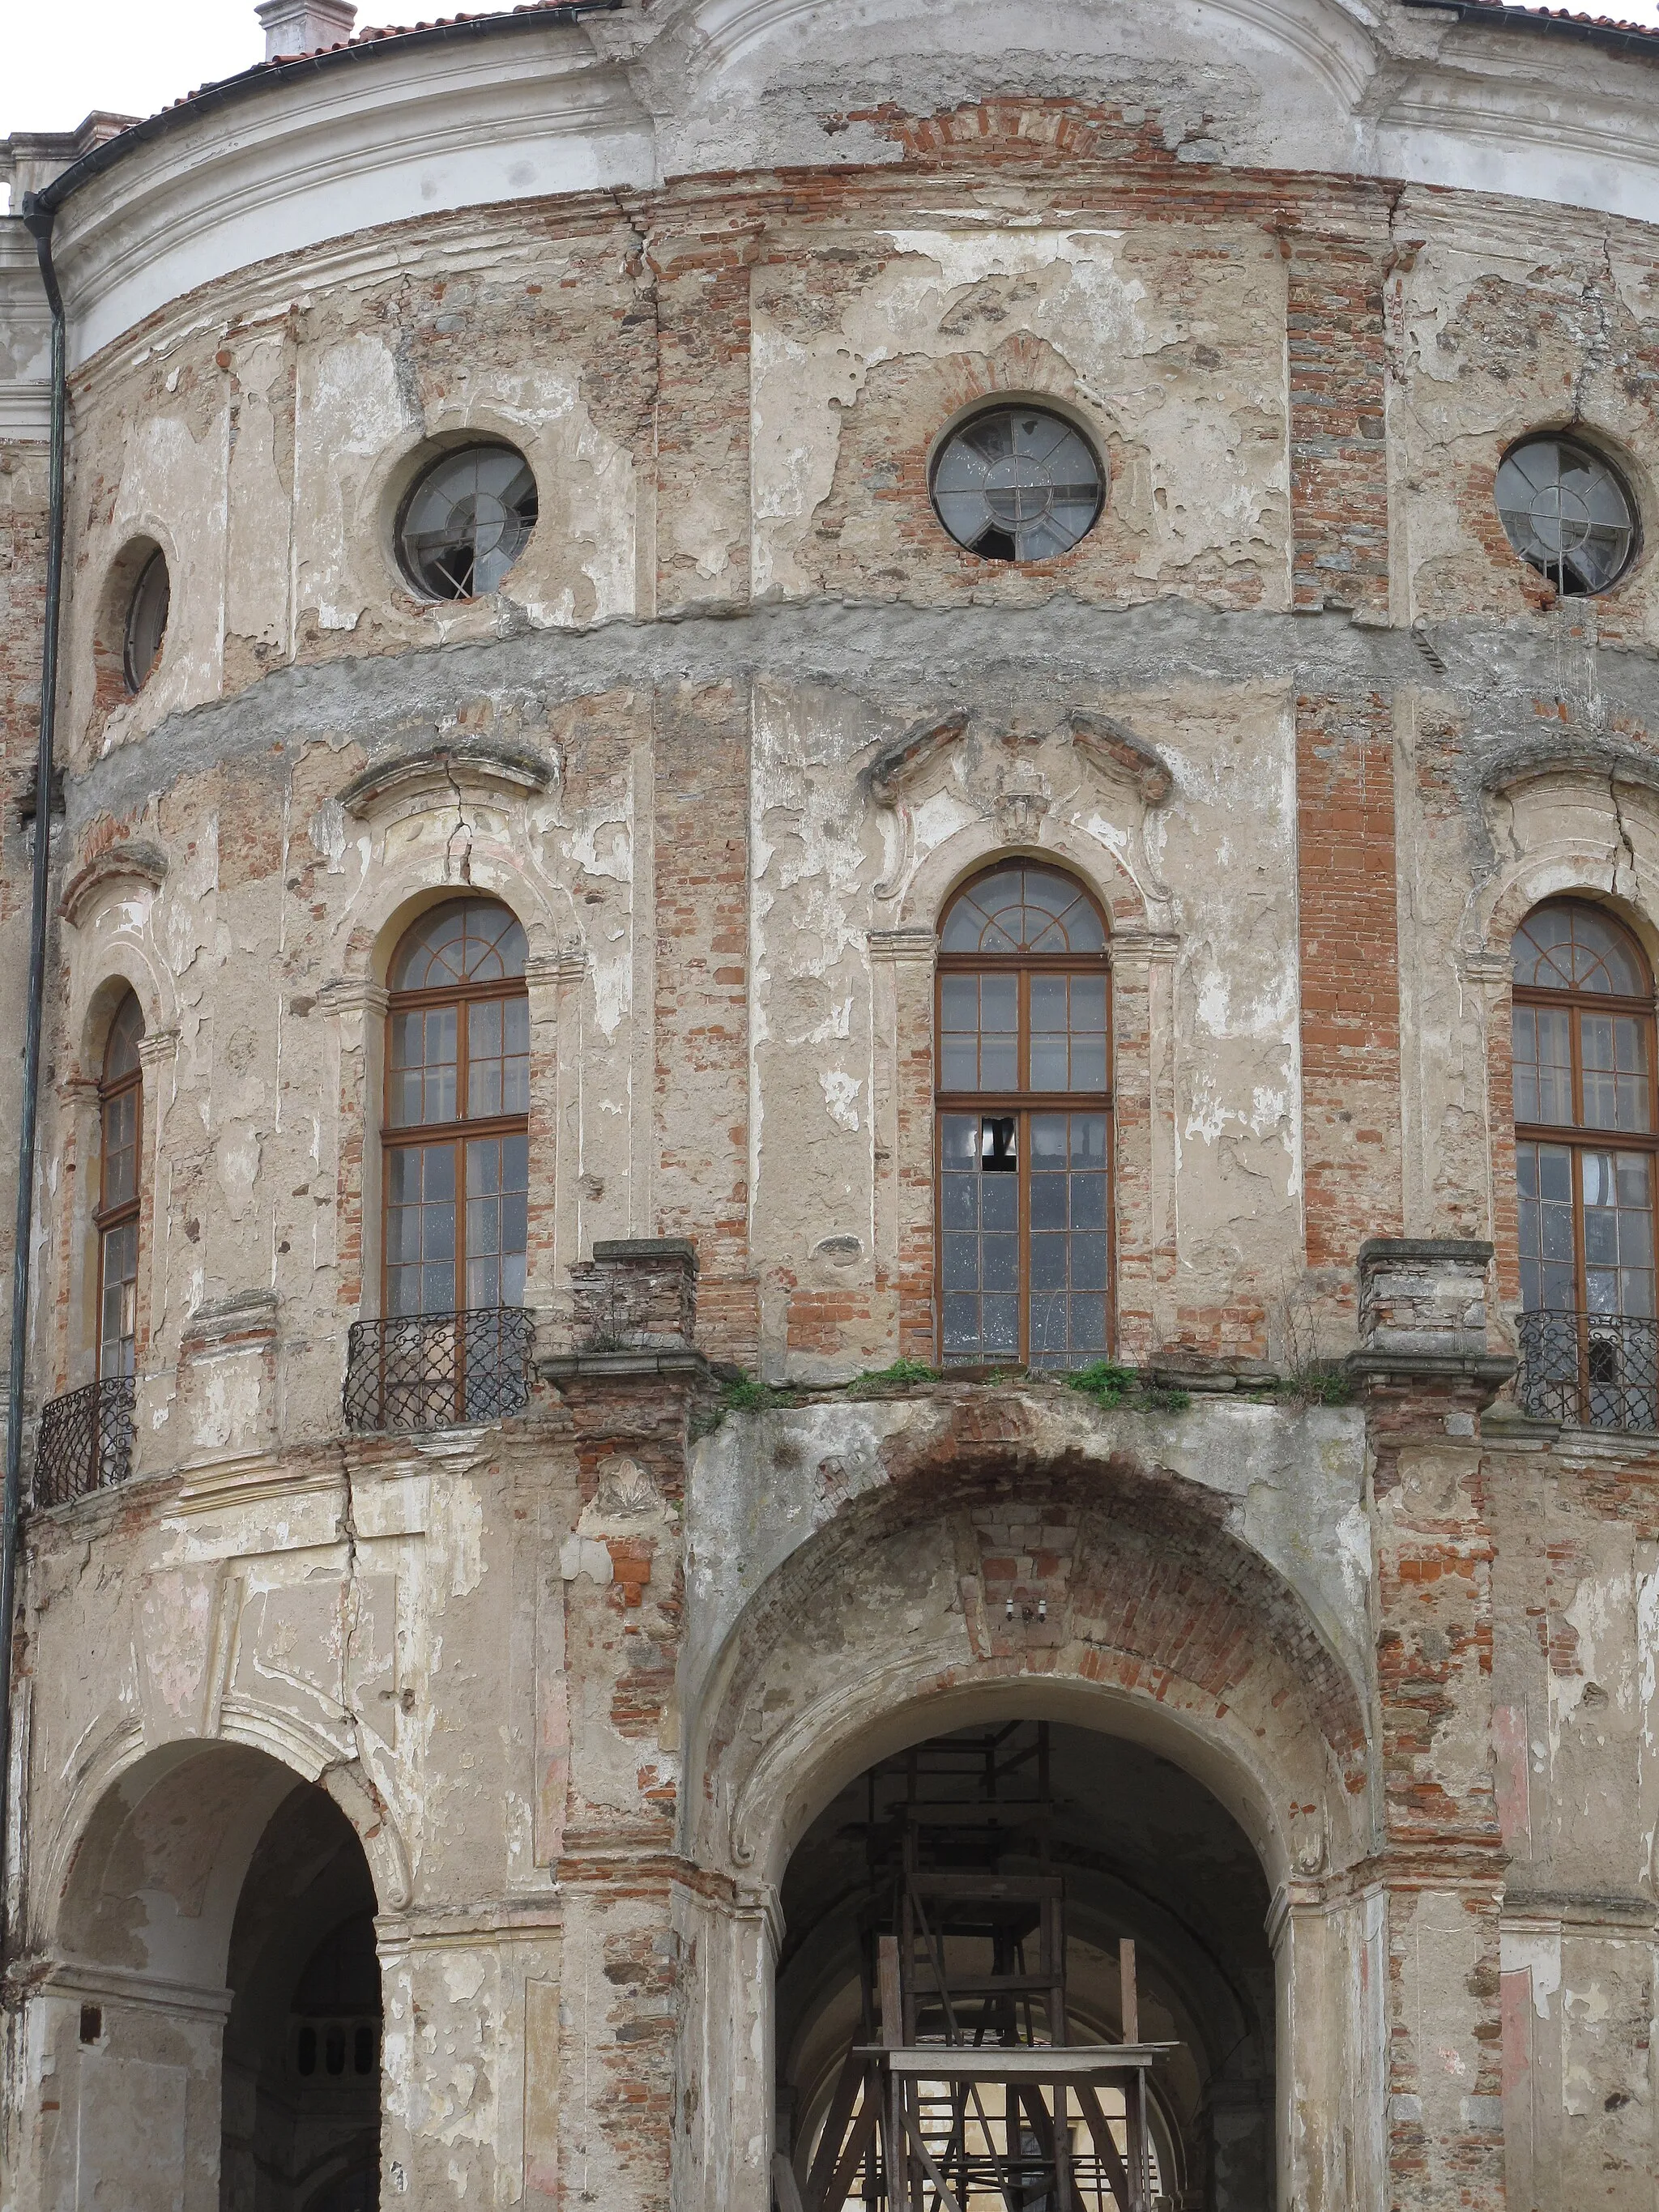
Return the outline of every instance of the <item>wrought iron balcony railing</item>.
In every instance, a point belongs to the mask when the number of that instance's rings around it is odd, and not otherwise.
[[[48,1401],[42,1410],[38,1434],[33,1492],[33,1503],[39,1509],[55,1506],[125,1480],[130,1473],[134,1435],[135,1381],[129,1376],[99,1380]]]
[[[492,1422],[521,1411],[530,1401],[529,1364],[534,1334],[532,1317],[520,1308],[495,1307],[361,1322],[350,1328],[344,1396],[344,1415],[349,1429],[361,1432],[436,1429]]]
[[[1516,1387],[1520,1405],[1528,1416],[1581,1426],[1624,1431],[1659,1430],[1659,1319],[1632,1316],[1607,1316],[1571,1311],[1529,1311],[1518,1316],[1519,1364]]]

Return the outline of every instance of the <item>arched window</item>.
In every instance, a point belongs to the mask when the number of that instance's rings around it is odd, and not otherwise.
[[[1655,1424],[1655,1269],[1653,1217],[1656,1146],[1659,1146],[1652,982],[1640,951],[1626,932],[1593,905],[1557,900],[1530,914],[1513,939],[1513,1069],[1523,1356],[1522,1394],[1531,1410],[1601,1425],[1650,1427]]]
[[[99,1258],[97,1357],[100,1378],[131,1377],[135,1373],[139,1207],[139,1167],[142,1127],[142,1069],[137,1048],[143,1035],[143,1018],[137,997],[128,990],[118,1005],[107,1037],[99,1089],[100,1157],[99,1199],[94,1215]]]
[[[942,1363],[1018,1362],[1035,1367],[1081,1367],[1107,1356],[1110,1249],[1107,936],[1100,908],[1073,879],[1049,867],[1013,861],[978,878],[957,894],[944,918],[938,981],[939,1273]]]
[[[524,932],[509,910],[492,901],[469,898],[444,905],[423,917],[401,944],[392,968],[384,1129],[385,1313],[396,1317],[521,1305],[525,1289],[528,1171],[529,1024]]]

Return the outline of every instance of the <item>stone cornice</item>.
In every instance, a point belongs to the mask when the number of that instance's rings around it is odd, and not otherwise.
[[[76,929],[102,904],[109,887],[120,883],[147,884],[152,890],[159,888],[167,877],[168,863],[165,852],[149,842],[133,842],[109,848],[79,870],[65,886],[59,902],[59,914]]]
[[[317,997],[325,1013],[336,1017],[355,1014],[384,1016],[390,1002],[386,988],[371,976],[331,978],[322,984]]]
[[[337,794],[345,811],[363,821],[409,798],[436,795],[460,801],[477,796],[524,799],[545,788],[559,775],[561,765],[556,752],[549,757],[487,740],[433,746],[374,762]]]
[[[932,965],[937,958],[939,945],[937,932],[931,927],[922,926],[880,930],[872,929],[867,933],[868,955],[872,963]]]

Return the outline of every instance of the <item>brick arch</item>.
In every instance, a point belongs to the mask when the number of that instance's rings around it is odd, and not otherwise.
[[[1353,1861],[1366,1850],[1367,1736],[1361,1691],[1285,1578],[1234,1530],[1227,1498],[1125,1450],[1103,1459],[1044,1449],[1030,1411],[991,1399],[965,1406],[914,1443],[889,1438],[883,1470],[772,1574],[738,1620],[714,1670],[693,1742],[688,1793],[690,1847],[702,1865],[775,1882],[803,1828],[850,1776],[904,1742],[999,1711],[1048,1714],[1150,1743],[1206,1782],[1246,1828],[1274,1881]]]

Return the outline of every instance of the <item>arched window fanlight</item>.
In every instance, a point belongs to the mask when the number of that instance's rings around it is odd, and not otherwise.
[[[1110,1276],[1109,988],[1105,921],[1095,900],[1073,878],[1051,867],[1023,861],[995,867],[958,892],[944,918],[937,990],[940,1358],[945,1365],[1004,1362],[1046,1368],[1077,1368],[1107,1356]]]
[[[398,552],[409,581],[424,596],[435,599],[461,600],[496,591],[521,554],[538,519],[536,481],[524,456],[509,446],[493,442],[456,448],[441,454],[418,477],[404,501],[398,528]]]
[[[100,1152],[99,1201],[94,1215],[99,1259],[97,1356],[99,1376],[106,1379],[133,1376],[136,1365],[136,1315],[140,1205],[139,1173],[142,1133],[142,1067],[138,1049],[145,1029],[137,995],[128,991],[118,1004],[107,1036],[99,1087]]]
[[[1585,902],[1558,899],[1533,911],[1513,939],[1513,1077],[1524,1402],[1556,1418],[1616,1427],[1659,1426],[1659,1323],[1655,1316],[1654,1186],[1659,1131],[1652,981],[1637,943],[1610,915]]]
[[[1541,436],[1527,439],[1510,451],[1497,472],[1496,499],[1500,520],[1513,550],[1565,595],[1590,595],[1609,588],[1623,574],[1633,555],[1638,537],[1636,501],[1615,468],[1598,453],[1565,438]]]
[[[940,521],[957,543],[981,558],[1009,562],[1036,562],[1068,551],[1093,527],[1104,500],[1103,466],[1079,428],[1054,411],[1036,406],[1001,405],[974,416],[946,436],[933,465],[932,495]]]

